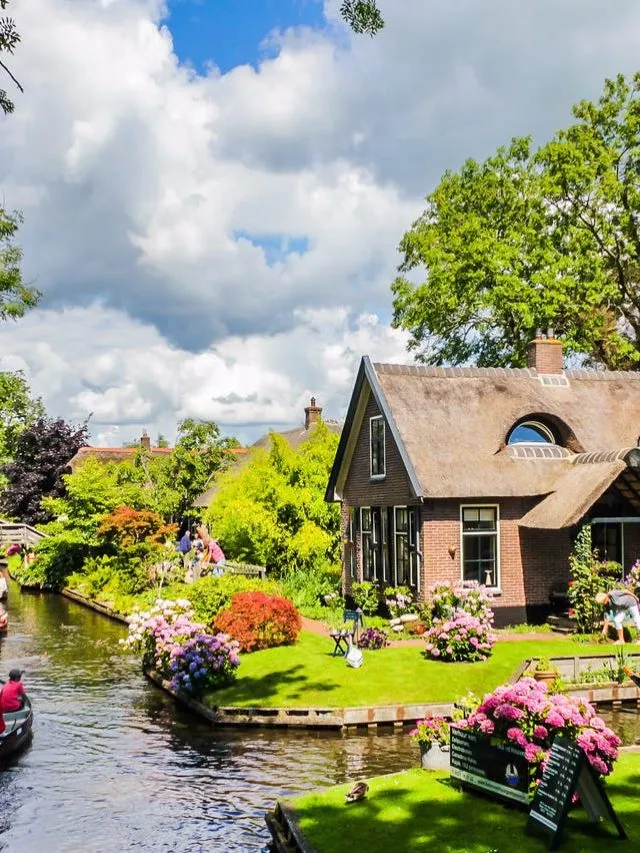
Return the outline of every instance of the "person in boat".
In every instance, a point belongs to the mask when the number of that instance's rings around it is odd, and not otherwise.
[[[5,683],[0,692],[0,710],[4,713],[12,712],[20,710],[23,706],[26,693],[21,679],[22,675],[22,671],[18,669],[12,669],[9,673],[9,680]]]
[[[6,629],[8,622],[8,617],[7,613],[1,603],[0,606],[0,630]]]
[[[633,621],[637,630],[640,635],[640,617],[639,600],[634,594],[625,589],[614,589],[607,592],[601,592],[596,595],[595,599],[597,603],[604,606],[609,610],[613,612],[613,620],[617,633],[616,645],[624,645],[623,623],[628,614]]]
[[[0,600],[4,599],[7,595],[8,589],[7,581],[0,570]]]

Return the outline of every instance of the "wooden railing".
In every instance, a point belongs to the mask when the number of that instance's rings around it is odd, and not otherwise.
[[[12,544],[27,545],[35,545],[44,538],[46,534],[32,526],[24,523],[16,523],[0,521],[0,548],[3,552],[7,546]]]

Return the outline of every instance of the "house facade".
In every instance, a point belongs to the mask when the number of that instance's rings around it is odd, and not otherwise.
[[[640,373],[563,369],[562,343],[552,337],[539,337],[529,345],[529,368],[446,368],[372,363],[362,358],[325,499],[342,505],[344,586],[347,593],[353,580],[376,580],[382,586],[408,585],[422,599],[436,582],[479,581],[494,590],[496,626],[543,619],[549,612],[552,593],[567,590],[568,561],[578,527],[589,522],[600,558],[621,563],[625,572],[640,555]]]

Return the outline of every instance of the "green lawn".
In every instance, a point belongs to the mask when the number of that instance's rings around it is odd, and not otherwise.
[[[370,789],[366,800],[347,805],[344,798],[350,784],[341,785],[290,801],[306,839],[321,853],[343,853],[347,851],[365,851],[373,853],[436,851],[443,853],[540,853],[546,849],[545,840],[525,834],[526,814],[481,796],[459,791],[450,784],[448,775],[416,769],[369,780]],[[637,851],[640,838],[640,810],[637,805],[640,788],[640,754],[622,755],[607,785],[608,794],[629,838],[617,841],[613,824],[604,823],[599,827],[588,826],[584,810],[576,809],[569,815],[560,849],[566,853],[600,853],[607,849],[621,853]]]
[[[543,655],[547,657],[612,652],[608,647],[579,643],[569,639],[527,640],[497,643],[492,656],[484,663],[454,664],[429,661],[422,656],[422,646],[389,648],[365,653],[365,661],[360,669],[351,669],[342,657],[332,657],[333,642],[329,637],[303,632],[297,644],[242,655],[236,683],[230,687],[210,693],[206,699],[210,705],[260,706],[269,707],[335,707],[453,701],[470,691],[481,695],[507,680],[523,659]]]

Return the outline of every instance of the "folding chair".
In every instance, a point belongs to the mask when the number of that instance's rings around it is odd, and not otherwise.
[[[345,656],[348,650],[348,645],[347,638],[351,637],[353,642],[357,647],[360,629],[364,627],[364,620],[362,610],[343,610],[343,627],[331,630],[330,635],[334,642],[333,656],[340,655]],[[349,626],[350,621],[353,625]]]

